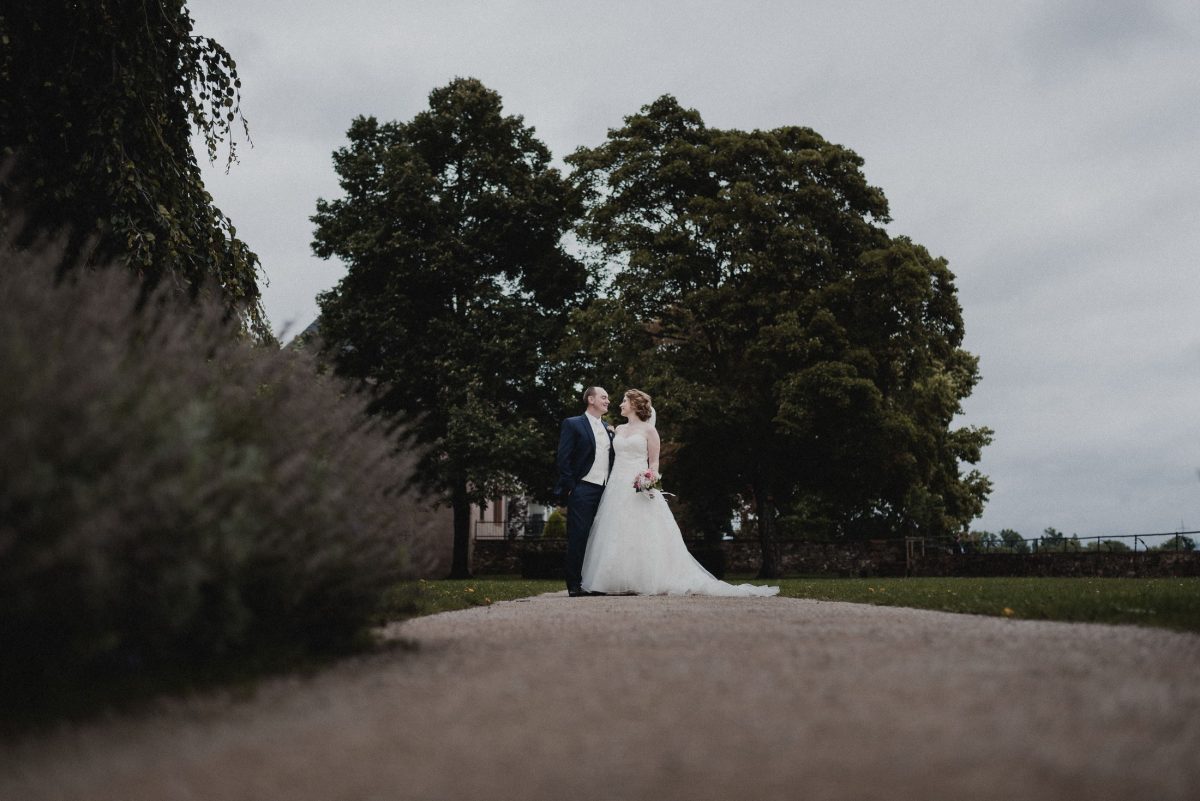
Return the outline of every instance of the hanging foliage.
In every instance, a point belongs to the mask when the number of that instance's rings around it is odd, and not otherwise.
[[[190,139],[195,131],[204,141],[209,159],[216,160],[221,143],[227,143],[227,167],[237,160],[234,126],[249,134],[240,109],[240,84],[234,59],[216,40],[196,35],[184,0],[99,0],[87,3],[46,0],[35,3],[9,3],[0,18],[0,145],[3,149],[5,224],[22,244],[51,232],[68,237],[68,264],[124,263],[143,279],[147,291],[169,281],[191,296],[214,294],[258,336],[270,338],[257,281],[259,262],[205,189]]]

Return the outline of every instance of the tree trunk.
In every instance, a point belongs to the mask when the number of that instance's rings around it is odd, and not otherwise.
[[[772,495],[766,487],[756,484],[753,489],[755,500],[756,514],[761,550],[761,564],[758,579],[776,579],[781,577],[781,561],[779,547],[776,538],[775,515],[775,507]]]
[[[452,494],[453,526],[453,543],[452,564],[448,579],[467,579],[472,578],[469,559],[471,515],[471,505],[468,498],[465,480],[456,481]]]

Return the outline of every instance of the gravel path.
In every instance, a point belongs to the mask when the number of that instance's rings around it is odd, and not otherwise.
[[[1131,627],[1043,623],[795,599],[567,598],[561,593],[424,618],[393,626],[388,636],[418,645],[340,664],[314,677],[267,681],[250,699],[218,695],[167,703],[156,714],[96,722],[35,738],[0,752],[0,799],[327,801],[419,799],[866,799],[1195,799],[1200,780],[1200,636]]]

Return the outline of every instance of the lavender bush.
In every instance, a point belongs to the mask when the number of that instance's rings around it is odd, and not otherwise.
[[[23,700],[118,673],[127,677],[284,653],[302,656],[340,650],[362,639],[384,591],[406,576],[416,554],[406,552],[413,499],[402,493],[415,460],[397,455],[400,443],[361,413],[363,404],[331,379],[318,376],[306,355],[244,342],[215,307],[184,303],[161,293],[139,308],[139,290],[122,270],[76,273],[57,283],[54,258],[16,256],[5,250],[0,275],[0,644],[0,687]]]

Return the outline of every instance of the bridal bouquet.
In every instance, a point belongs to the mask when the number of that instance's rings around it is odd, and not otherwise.
[[[651,498],[655,497],[655,491],[661,491],[661,477],[652,470],[648,469],[637,474],[633,482],[633,486],[636,492],[640,493],[645,492]]]

